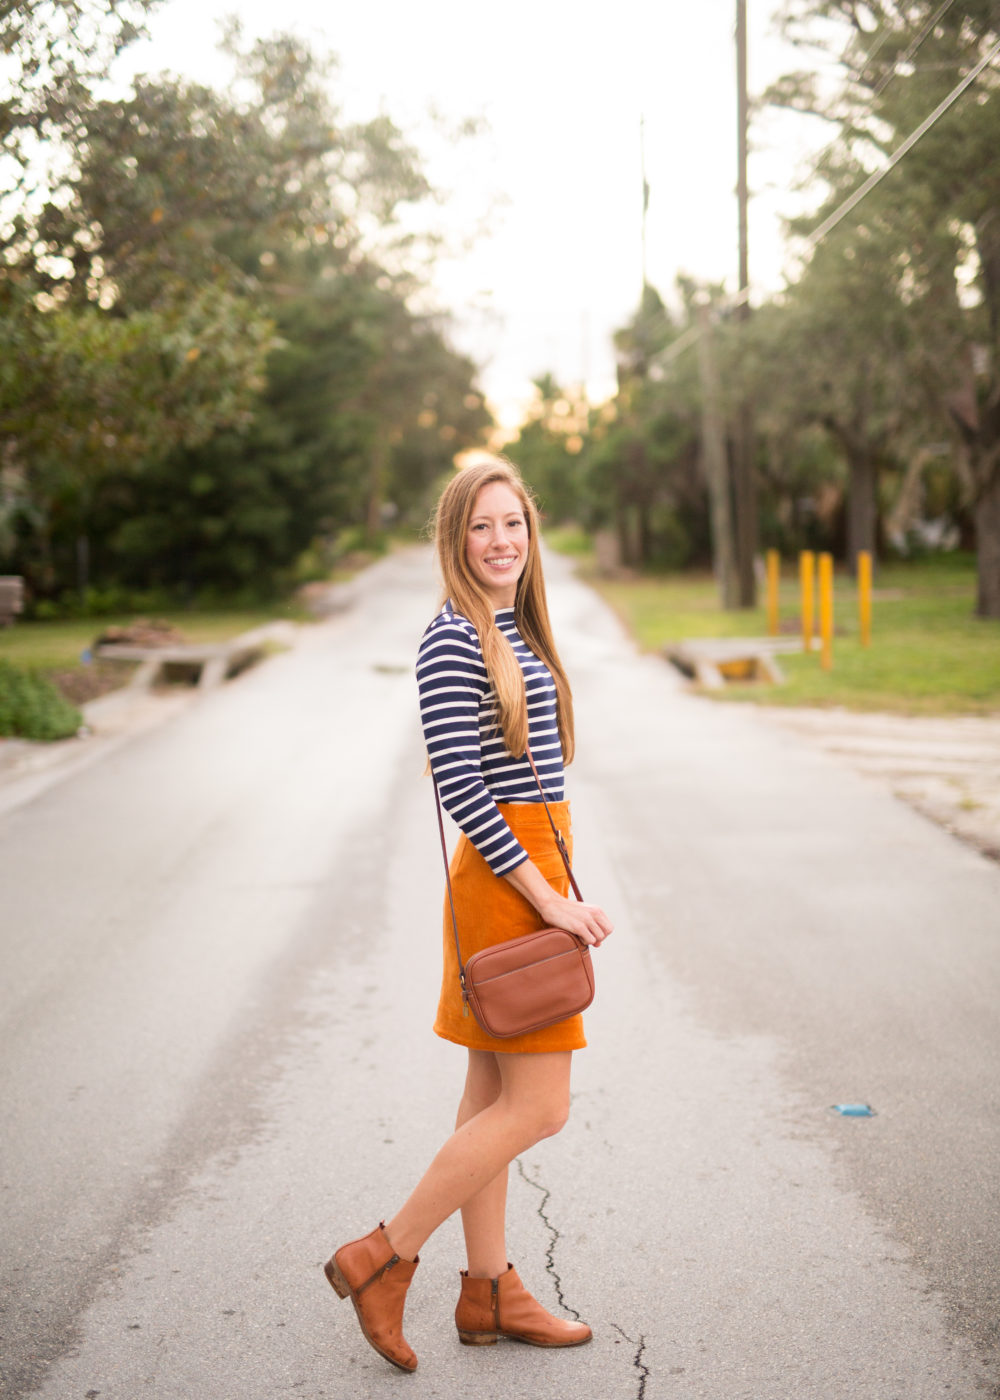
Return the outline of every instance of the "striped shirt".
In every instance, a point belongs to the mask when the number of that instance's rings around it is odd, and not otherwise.
[[[505,874],[529,858],[500,813],[496,803],[537,803],[542,800],[526,756],[516,759],[509,753],[496,723],[496,705],[475,626],[447,604],[427,628],[419,649],[416,667],[422,724],[432,771],[437,782],[443,806],[498,876]],[[556,689],[548,668],[523,642],[516,627],[513,607],[495,612],[495,622],[511,644],[524,676],[529,725],[529,742],[548,800],[561,801],[564,795],[563,755],[557,726]]]

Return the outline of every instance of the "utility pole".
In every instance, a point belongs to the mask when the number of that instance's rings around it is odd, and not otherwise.
[[[753,459],[753,407],[747,399],[737,406],[732,437],[732,478],[735,521],[735,542],[737,559],[739,607],[754,607],[756,599],[755,557],[758,544],[758,511]],[[749,110],[747,75],[747,15],[746,0],[737,0],[736,9],[738,164],[739,285],[740,297],[737,308],[737,319],[744,326],[749,318],[748,201],[747,171]]]
[[[741,294],[749,287],[748,248],[748,187],[747,174],[748,128],[747,21],[746,0],[737,0],[736,7],[737,106],[738,144],[738,186],[739,250],[739,286]],[[740,306],[741,313],[748,310],[747,301],[743,300]]]
[[[645,121],[644,114],[640,115],[640,158],[642,185],[641,253],[641,271],[642,281],[640,301],[640,307],[643,304],[647,282],[647,218],[650,194],[650,187],[647,179],[645,153],[645,140],[644,133]]]
[[[724,609],[733,609],[739,606],[739,583],[732,525],[730,489],[727,468],[724,418],[721,412],[718,373],[715,360],[710,308],[706,299],[698,302],[695,309],[699,331],[697,347],[702,408],[701,436],[702,444],[702,463],[709,494],[714,571]]]

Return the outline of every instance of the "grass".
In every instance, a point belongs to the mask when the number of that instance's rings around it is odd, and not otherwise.
[[[118,617],[84,618],[67,620],[18,622],[0,631],[0,657],[16,665],[45,672],[70,669],[80,664],[81,655],[107,627],[125,625],[136,619],[131,615]],[[191,643],[207,643],[226,640],[276,618],[292,617],[299,621],[303,615],[292,604],[270,608],[200,611],[170,610],[156,615],[173,624]]]
[[[792,653],[778,658],[787,682],[780,687],[732,683],[712,698],[791,706],[841,706],[851,709],[927,715],[1000,714],[1000,621],[975,618],[975,565],[968,556],[947,556],[926,561],[879,566],[875,580],[871,647],[860,645],[856,585],[843,573],[835,581],[834,604],[835,628],[832,672],[823,672],[817,653]],[[631,580],[602,580],[595,576],[591,557],[576,548],[579,572],[611,605],[644,650],[658,652],[666,643],[699,637],[762,636],[767,632],[765,608],[728,613],[720,609],[715,581],[707,575],[644,576]],[[799,598],[793,564],[786,564],[779,595],[782,631],[798,631]],[[546,536],[558,548],[559,531]]]
[[[0,661],[51,680],[61,694],[78,705],[125,684],[135,668],[133,664],[116,661],[83,661],[83,654],[90,650],[96,638],[109,628],[125,626],[137,619],[137,613],[42,621],[18,621],[12,626],[0,629]],[[168,622],[191,644],[204,644],[228,640],[270,621],[281,619],[308,623],[317,619],[298,593],[291,598],[268,605],[251,606],[171,608],[155,611],[154,618]],[[388,550],[408,541],[387,535],[383,549],[354,548],[344,553],[328,576],[313,586],[348,581]]]

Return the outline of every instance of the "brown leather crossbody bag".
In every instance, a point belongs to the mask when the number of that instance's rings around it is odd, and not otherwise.
[[[552,928],[541,929],[482,949],[463,963],[449,866],[440,797],[435,779],[434,786],[441,841],[464,1007],[471,1008],[482,1029],[495,1038],[508,1038],[552,1025],[584,1010],[594,1000],[595,984],[589,945],[567,930]],[[526,752],[561,856],[577,900],[583,900],[568,858],[565,842],[553,821],[530,749]]]

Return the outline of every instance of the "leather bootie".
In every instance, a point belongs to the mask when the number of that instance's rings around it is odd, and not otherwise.
[[[540,1347],[565,1347],[583,1344],[591,1340],[592,1332],[588,1325],[552,1316],[525,1288],[513,1266],[509,1265],[506,1272],[494,1279],[471,1278],[466,1271],[461,1271],[461,1293],[455,1316],[460,1341],[466,1345],[493,1345],[501,1336]]]
[[[393,1364],[407,1372],[417,1368],[417,1358],[403,1336],[402,1326],[406,1292],[420,1258],[408,1262],[395,1253],[385,1233],[383,1222],[368,1235],[342,1246],[323,1267],[326,1277],[340,1298],[351,1297],[363,1334],[372,1347]]]

